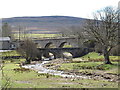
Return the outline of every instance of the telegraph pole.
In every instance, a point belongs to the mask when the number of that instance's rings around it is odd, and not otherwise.
[[[17,47],[21,46],[20,45],[20,31],[21,29],[19,25],[18,30],[18,46]]]
[[[19,27],[19,43],[20,41],[20,31],[21,29],[19,25]]]

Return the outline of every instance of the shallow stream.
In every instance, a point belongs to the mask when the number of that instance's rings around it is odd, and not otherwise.
[[[35,70],[39,73],[44,73],[53,75],[57,75],[63,77],[77,78],[90,78],[88,76],[84,76],[74,75],[76,74],[73,75],[65,74],[65,72],[61,71],[54,70],[45,68],[44,66],[43,68],[43,65],[50,62],[51,61],[43,61],[42,63],[38,63],[33,65],[26,65],[21,67],[32,69]]]

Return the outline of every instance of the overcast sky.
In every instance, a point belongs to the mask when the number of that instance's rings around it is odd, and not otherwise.
[[[102,9],[104,7],[108,6],[112,6],[117,7],[118,5],[119,0],[1,0],[0,3],[1,3],[0,6],[0,18],[16,17],[29,16],[46,16],[57,15],[70,16],[86,18],[91,18],[92,13],[96,11],[97,10]]]

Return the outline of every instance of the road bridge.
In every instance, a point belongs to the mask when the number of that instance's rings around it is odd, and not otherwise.
[[[65,37],[63,38],[58,38],[48,39],[44,39],[34,40],[35,43],[39,45],[37,46],[40,46],[42,48],[48,48],[51,46],[49,45],[54,45],[56,49],[57,48],[63,48],[65,44],[70,45],[73,47],[79,47],[80,45],[81,44],[77,42],[79,42],[77,38],[73,37]]]

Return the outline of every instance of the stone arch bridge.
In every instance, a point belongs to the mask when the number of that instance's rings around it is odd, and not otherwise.
[[[78,57],[85,55],[89,53],[89,49],[87,48],[39,48],[39,54],[38,55],[41,60],[43,54],[45,54],[52,53],[54,56],[54,58],[58,58],[62,57],[64,52],[68,52],[71,53],[73,58]]]
[[[63,37],[65,38],[60,38],[48,39],[34,40],[34,41],[38,46],[40,43],[41,48],[39,48],[40,53],[38,55],[39,58],[41,59],[44,54],[46,57],[49,57],[49,53],[52,53],[54,56],[54,58],[58,58],[63,57],[63,53],[66,52],[67,52],[71,53],[73,58],[75,57],[79,57],[84,55],[88,53],[89,51],[89,49],[88,48],[84,48],[82,45],[79,45],[81,44],[77,42],[79,42],[77,38],[73,37]],[[72,46],[72,48],[63,48],[66,43],[67,43],[67,44]],[[55,45],[55,48],[49,48],[51,44]],[[82,46],[80,47],[78,46]]]
[[[41,44],[39,45],[42,47],[38,48],[39,50],[38,56],[37,54],[38,59],[42,59],[42,58],[43,55],[50,56],[47,54],[52,53],[54,56],[54,58],[58,58],[62,57],[64,52],[68,52],[71,53],[73,58],[75,57],[79,57],[87,54],[88,52],[89,54],[89,49],[84,47],[78,43],[79,41],[77,38],[73,37],[63,37],[65,38],[60,38],[46,39],[33,40],[35,44],[36,42],[37,45]],[[63,48],[63,46],[67,43],[68,45],[72,45],[72,48]],[[56,45],[55,46],[55,48],[50,48],[48,47],[52,44]]]
[[[78,45],[78,39],[74,37],[67,37],[63,38],[59,38],[49,39],[44,39],[34,40],[35,43],[39,45],[37,46],[40,46],[42,48],[49,48],[52,43],[56,48],[62,48],[67,42],[67,44],[72,46],[73,47],[78,47],[81,45]]]

